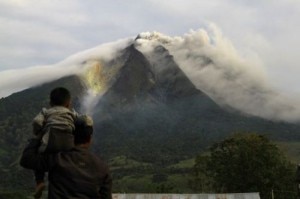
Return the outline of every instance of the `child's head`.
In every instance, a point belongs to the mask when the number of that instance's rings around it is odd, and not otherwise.
[[[61,87],[56,87],[58,88],[53,89],[50,94],[50,106],[63,106],[69,108],[71,103],[71,95],[69,91],[65,88]]]

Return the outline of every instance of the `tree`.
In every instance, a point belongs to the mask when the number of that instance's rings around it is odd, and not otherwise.
[[[209,175],[207,167],[207,163],[210,157],[211,156],[205,155],[200,155],[196,157],[195,162],[194,169],[193,167],[192,177],[188,182],[189,186],[193,191],[203,193],[207,193],[214,192],[212,185],[213,180],[211,176]]]
[[[284,156],[274,143],[270,142],[265,136],[254,134],[235,134],[235,135],[227,139],[212,146],[210,150],[211,154],[204,164],[206,169],[205,174],[211,178],[212,178],[212,186],[216,192],[259,192],[262,199],[267,198],[271,198],[272,189],[277,199],[278,198],[295,198],[296,194],[295,185],[295,168]],[[203,158],[197,158],[196,160],[195,169],[200,168],[203,170],[203,166],[199,166],[199,161],[203,163]]]

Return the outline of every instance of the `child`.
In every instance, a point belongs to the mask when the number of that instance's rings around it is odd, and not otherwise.
[[[33,132],[36,137],[41,140],[41,144],[39,148],[39,153],[53,153],[61,151],[65,151],[71,149],[74,145],[74,141],[73,132],[75,128],[74,122],[77,117],[77,113],[70,110],[71,104],[71,97],[70,93],[67,89],[62,87],[59,87],[52,90],[50,94],[50,108],[48,109],[43,108],[41,112],[33,119]],[[40,198],[45,187],[44,180],[44,171],[35,171],[36,189],[34,196],[36,198]]]

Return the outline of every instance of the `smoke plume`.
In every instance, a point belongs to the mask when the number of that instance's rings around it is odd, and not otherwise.
[[[145,54],[150,55],[153,50],[156,46],[161,45],[167,49],[179,66],[191,80],[197,88],[203,91],[219,104],[223,106],[228,106],[248,114],[274,120],[282,120],[295,122],[300,120],[300,110],[295,102],[275,91],[269,83],[262,66],[257,62],[244,59],[239,55],[230,41],[223,36],[221,32],[213,23],[208,30],[201,29],[197,31],[191,31],[181,37],[170,37],[157,32],[146,32],[139,35],[136,41],[136,47]]]

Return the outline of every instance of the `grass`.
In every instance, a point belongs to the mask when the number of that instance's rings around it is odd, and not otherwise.
[[[195,162],[195,158],[190,158],[192,159],[183,160],[175,164],[169,166],[169,168],[175,168],[179,169],[186,168],[192,168],[194,166]]]
[[[114,184],[113,188],[119,192],[122,193],[130,193],[130,190],[135,190],[135,192],[155,192],[155,187],[153,183],[152,182],[152,175],[143,175],[138,177],[134,176],[126,176],[121,179],[117,180],[114,180]]]
[[[0,149],[0,157],[5,156],[9,153],[5,150],[1,148]]]
[[[193,191],[188,187],[188,182],[191,177],[189,174],[181,173],[183,174],[174,174],[169,176],[168,179],[168,181],[174,186],[173,190],[174,188],[173,192],[178,193],[189,193]]]
[[[194,159],[183,160],[175,164],[171,165],[167,167],[162,170],[167,177],[159,176],[160,173],[153,168],[151,164],[136,161],[131,159],[127,159],[123,156],[119,156],[114,158],[109,161],[112,171],[115,170],[115,174],[116,176],[113,180],[114,187],[113,185],[114,192],[125,193],[130,193],[133,189],[134,192],[147,193],[155,193],[166,192],[181,193],[185,192],[187,193],[191,191],[188,186],[188,181],[191,176],[189,172],[185,171],[184,170],[193,168],[194,163]],[[148,166],[149,170],[137,170],[134,173],[131,168],[136,169],[143,166]],[[173,168],[178,169],[183,169],[183,173],[178,173],[182,171],[178,171],[175,174]],[[121,173],[126,171],[131,171],[123,176]],[[117,173],[121,171],[120,175]]]
[[[125,169],[138,167],[149,166],[152,164],[137,161],[132,159],[130,159],[124,156],[117,156],[113,158],[107,163],[110,165],[111,170],[119,169],[121,168]]]
[[[31,194],[26,191],[14,190],[13,191],[11,190],[2,190],[1,188],[0,193],[0,198],[3,199],[1,198],[10,199],[27,199],[31,198],[28,196]]]

